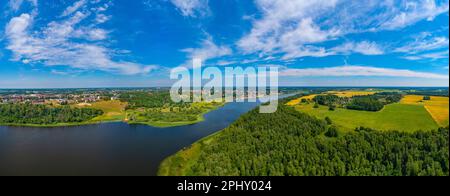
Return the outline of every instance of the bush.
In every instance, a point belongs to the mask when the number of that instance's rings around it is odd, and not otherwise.
[[[314,108],[317,108],[315,109],[319,108],[319,104],[317,103],[315,103]]]
[[[339,136],[338,130],[337,127],[333,126],[331,126],[330,128],[329,126],[327,133],[326,131],[325,136],[334,138]]]
[[[336,110],[336,106],[334,105],[330,105],[329,107],[329,111],[335,111]]]
[[[326,117],[325,120],[329,126],[330,125],[332,124],[332,120],[328,117]]]

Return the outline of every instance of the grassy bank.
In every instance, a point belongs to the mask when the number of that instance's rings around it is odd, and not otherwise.
[[[204,115],[223,106],[225,103],[195,103],[191,106],[201,111],[201,113],[197,114],[186,114],[174,111],[170,111],[170,108],[162,108],[158,109],[158,113],[153,113],[149,116],[145,108],[126,110],[127,103],[116,100],[112,101],[102,101],[90,104],[82,104],[72,105],[72,107],[81,108],[89,108],[102,110],[103,114],[85,122],[69,123],[43,124],[22,124],[8,123],[0,124],[2,126],[32,127],[54,127],[77,126],[111,122],[125,122],[129,124],[138,124],[164,128],[171,127],[189,125],[198,123],[204,121]],[[186,120],[182,117],[186,115],[190,115],[193,120]],[[158,120],[154,120],[154,117],[158,117]],[[129,116],[135,116],[132,118]]]
[[[195,174],[191,170],[191,166],[195,164],[199,157],[203,146],[209,144],[214,141],[214,140],[221,132],[217,133],[209,136],[195,143],[189,147],[184,149],[169,157],[164,160],[160,165],[157,175],[160,176],[191,176]]]
[[[102,122],[87,121],[89,122],[71,123],[66,123],[48,124],[41,124],[43,125],[37,124],[24,124],[6,123],[0,123],[0,126],[4,126],[19,127],[33,127],[40,128],[38,127],[45,128],[51,128],[62,127],[81,126],[87,125],[98,124]]]

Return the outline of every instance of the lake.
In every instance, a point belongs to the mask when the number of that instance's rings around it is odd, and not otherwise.
[[[223,129],[227,127],[241,116],[257,106],[257,103],[230,103],[219,109],[205,115],[205,121],[194,125],[168,128],[157,128],[144,125],[129,125],[121,122],[72,127],[44,128],[14,127],[0,126],[0,175],[97,175],[106,176],[115,175],[149,176],[156,175],[158,167],[162,160],[200,139]]]

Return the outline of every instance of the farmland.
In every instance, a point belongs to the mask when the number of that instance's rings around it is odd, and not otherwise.
[[[343,131],[351,131],[358,127],[366,127],[386,131],[393,130],[406,131],[408,132],[420,130],[428,130],[437,129],[438,126],[431,116],[423,106],[402,104],[395,104],[387,105],[382,111],[378,112],[358,111],[338,108],[334,111],[329,111],[328,107],[322,106],[318,108],[313,108],[313,104],[303,104],[295,106],[297,111],[307,113],[324,120],[327,117],[331,118],[334,124],[339,127]]]
[[[329,91],[325,94],[330,94],[339,96],[340,97],[350,97],[359,96],[372,95],[376,93],[375,91]]]
[[[96,102],[91,104],[78,106],[79,107],[84,107],[98,109],[103,110],[104,114],[100,116],[93,119],[91,120],[95,122],[117,121],[121,121],[125,119],[125,109],[127,104],[123,102],[121,102],[117,100],[112,100],[114,101],[104,101]]]
[[[331,95],[335,95],[339,97],[343,97],[350,98],[355,96],[359,96],[372,95],[376,93],[376,91],[327,91],[326,93],[322,93],[323,95],[327,95],[327,94]],[[296,105],[300,103],[302,99],[305,99],[310,101],[314,99],[318,94],[314,94],[310,95],[304,96],[303,97],[296,99],[290,101],[287,105],[292,106]]]
[[[386,92],[381,90],[363,90],[361,91],[329,91],[319,94],[313,94],[294,99],[287,103],[287,105],[295,107],[297,111],[304,112],[322,119],[329,117],[336,126],[340,127],[340,131],[351,131],[360,126],[372,128],[380,130],[394,130],[405,131],[430,130],[438,128],[439,126],[444,127],[449,125],[449,97],[429,96],[431,100],[424,100],[425,95],[403,95],[399,103],[389,104],[385,106],[382,110],[375,112],[371,111],[360,111],[350,110],[345,106],[338,107],[335,111],[330,111],[329,106],[323,105],[314,109],[314,98],[320,95],[335,95],[342,98],[351,98],[357,96],[371,96],[376,94]],[[399,90],[398,93],[406,93]]]
[[[408,95],[403,98],[401,102],[402,104],[417,105],[423,106],[431,115],[436,122],[441,126],[448,126],[449,124],[449,98],[447,97],[430,96],[431,100],[423,100],[424,96],[414,95]]]

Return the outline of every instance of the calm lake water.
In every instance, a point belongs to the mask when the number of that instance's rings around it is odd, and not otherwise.
[[[219,109],[205,115],[205,121],[194,125],[169,128],[158,128],[142,125],[130,125],[123,123],[109,123],[75,127],[43,128],[8,127],[0,126],[0,175],[126,175],[147,176],[156,175],[158,167],[163,159],[190,145],[200,139],[223,129],[239,118],[243,114],[256,107],[258,103],[230,103]]]

